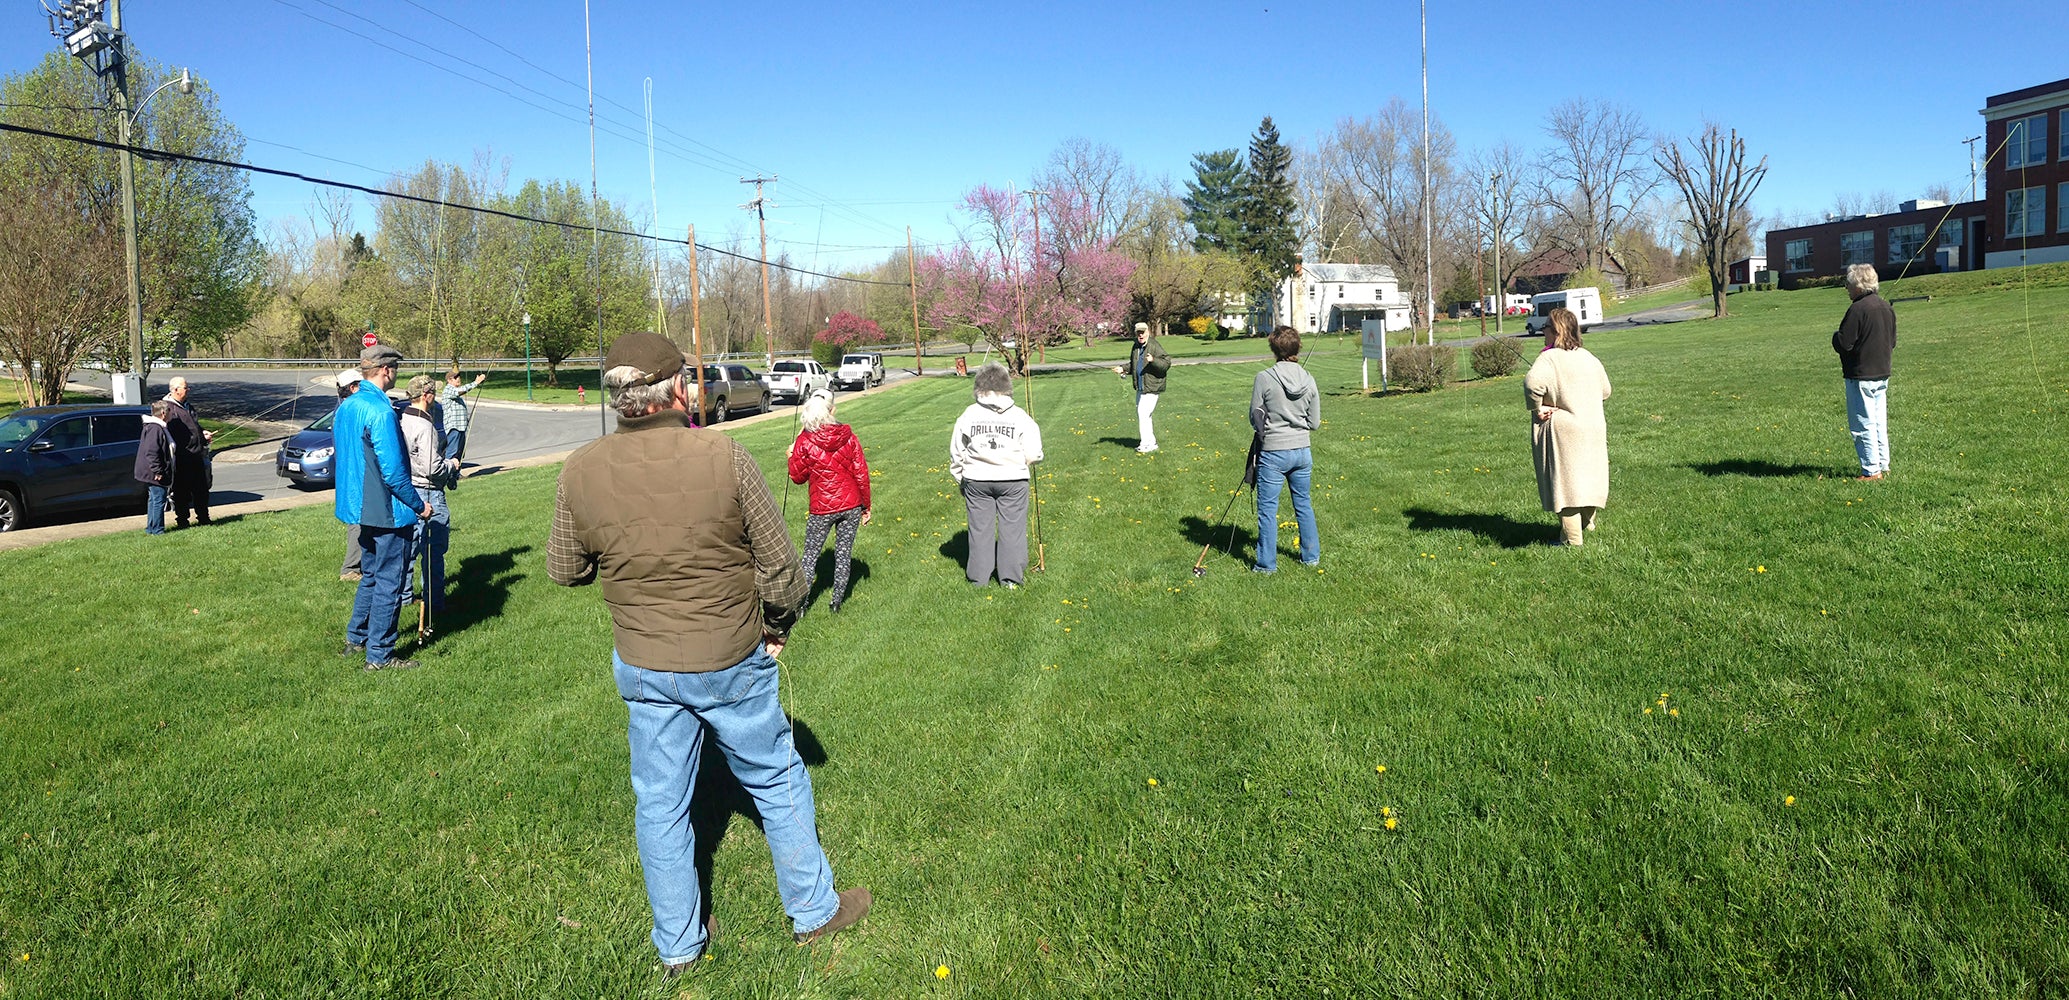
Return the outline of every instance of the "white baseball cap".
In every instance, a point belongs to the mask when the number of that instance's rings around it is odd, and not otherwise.
[[[339,372],[336,377],[336,384],[339,389],[348,388],[362,381],[363,377],[360,371],[356,368],[347,368]]]

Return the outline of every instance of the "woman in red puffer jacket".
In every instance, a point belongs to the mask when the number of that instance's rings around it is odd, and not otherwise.
[[[792,483],[809,483],[810,506],[806,539],[802,554],[809,587],[816,574],[816,563],[829,529],[836,529],[835,573],[828,610],[837,614],[845,597],[850,577],[851,554],[858,528],[869,523],[871,495],[869,470],[859,442],[850,425],[834,422],[833,394],[822,389],[813,391],[801,405],[800,419],[803,429],[788,451],[788,467]]]

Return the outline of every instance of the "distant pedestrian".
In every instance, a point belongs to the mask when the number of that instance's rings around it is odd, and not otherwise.
[[[455,367],[446,373],[445,385],[438,395],[438,403],[441,409],[444,432],[444,455],[458,463],[464,459],[466,436],[471,423],[470,406],[462,397],[482,385],[486,378],[486,372],[479,375],[470,383],[462,384],[460,371]]]
[[[346,553],[340,571],[340,581],[357,582],[362,578],[361,567],[361,553],[359,541],[359,524],[355,521],[347,525]],[[362,379],[358,368],[346,368],[337,373],[335,381],[340,404],[357,390]],[[333,461],[333,471],[337,467]]]
[[[1525,378],[1526,402],[1532,417],[1533,462],[1543,510],[1559,514],[1562,545],[1581,546],[1586,532],[1594,531],[1597,511],[1606,505],[1609,486],[1609,464],[1603,403],[1611,394],[1610,381],[1598,359],[1582,347],[1581,329],[1573,312],[1559,307],[1549,314],[1544,330],[1544,348]]]
[[[359,525],[363,572],[348,621],[344,656],[364,654],[367,670],[406,669],[418,665],[413,661],[393,657],[397,623],[415,525],[432,512],[412,484],[398,419],[386,393],[393,384],[402,355],[392,347],[377,345],[362,351],[360,369],[363,377],[356,391],[339,405],[333,420],[335,484],[334,511],[340,522]]]
[[[1031,465],[1043,460],[1041,433],[1033,418],[1013,403],[1011,377],[1003,365],[992,363],[979,367],[973,380],[975,401],[959,416],[951,435],[949,472],[958,484],[966,505],[969,550],[966,577],[972,585],[987,586],[994,574],[1010,590],[1024,583],[1028,558],[1027,526],[1029,510]]]
[[[787,530],[761,471],[745,448],[724,434],[688,427],[688,394],[679,349],[655,333],[621,334],[606,352],[603,382],[618,418],[616,430],[578,448],[565,462],[558,481],[547,552],[548,576],[563,587],[599,582],[614,623],[613,671],[618,692],[627,706],[635,830],[653,920],[651,938],[668,976],[679,974],[707,953],[716,924],[701,898],[693,804],[707,728],[731,771],[751,797],[775,867],[775,882],[798,944],[820,941],[856,923],[872,905],[866,887],[838,891],[817,831],[812,784],[778,695],[778,656],[807,592]]]
[[[445,490],[459,463],[445,456],[436,418],[438,385],[430,375],[413,376],[407,388],[409,404],[399,415],[401,431],[408,456],[411,482],[431,513],[417,524],[409,561],[412,568],[421,565],[426,605],[434,620],[444,612],[444,559],[449,546],[450,516]]]
[[[1249,416],[1260,445],[1255,496],[1259,534],[1255,572],[1270,573],[1276,571],[1279,497],[1282,486],[1291,491],[1299,540],[1298,559],[1304,567],[1317,567],[1320,559],[1318,530],[1311,500],[1312,456],[1310,434],[1320,426],[1319,388],[1312,375],[1299,364],[1301,337],[1292,327],[1280,326],[1267,339],[1277,363],[1254,376]]]
[[[848,590],[851,567],[851,555],[858,529],[871,521],[871,488],[869,470],[860,442],[849,425],[835,422],[833,394],[825,389],[814,389],[800,408],[802,431],[788,449],[788,470],[792,483],[809,483],[810,503],[805,545],[802,554],[808,598],[815,578],[818,557],[830,528],[836,532],[835,567],[828,611],[838,613]]]
[[[165,513],[175,474],[175,459],[167,421],[173,404],[162,399],[152,403],[148,414],[142,418],[143,426],[133,470],[134,478],[148,486],[146,534],[153,535],[165,534]]]
[[[172,498],[178,527],[187,527],[191,514],[200,525],[210,525],[209,503],[211,486],[210,448],[213,432],[203,430],[187,401],[191,391],[186,378],[176,376],[170,380],[168,393],[164,399],[173,405],[166,419],[175,454],[175,472]]]
[[[1896,338],[1896,321],[1891,305],[1879,295],[1879,276],[1873,264],[1850,264],[1844,280],[1852,301],[1831,341],[1841,361],[1849,424],[1860,464],[1860,480],[1882,480],[1890,467],[1890,448],[1887,429],[1887,390]]]
[[[1138,453],[1151,453],[1158,450],[1152,416],[1161,394],[1165,388],[1170,359],[1156,339],[1150,335],[1149,323],[1137,322],[1134,326],[1134,342],[1127,365],[1114,367],[1114,371],[1129,376],[1136,395],[1138,422]]]

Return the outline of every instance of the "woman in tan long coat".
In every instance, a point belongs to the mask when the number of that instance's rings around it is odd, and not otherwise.
[[[1549,314],[1545,328],[1545,348],[1525,378],[1526,401],[1533,418],[1533,460],[1543,509],[1560,514],[1562,545],[1582,546],[1585,531],[1593,531],[1596,511],[1607,505],[1609,470],[1603,402],[1611,395],[1611,383],[1598,359],[1583,348],[1579,325],[1573,313],[1561,307]]]

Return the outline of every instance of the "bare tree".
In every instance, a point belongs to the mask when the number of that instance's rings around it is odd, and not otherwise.
[[[1060,200],[1063,214],[1082,218],[1082,223],[1056,234],[1055,252],[1061,256],[1082,248],[1069,242],[1077,239],[1087,245],[1103,245],[1125,237],[1142,224],[1155,194],[1113,147],[1081,138],[1067,139],[1050,157],[1047,165],[1033,177],[1033,189]]]
[[[1509,265],[1521,262],[1515,248],[1524,235],[1529,209],[1523,198],[1536,188],[1538,164],[1511,143],[1505,142],[1475,155],[1467,163],[1464,181],[1469,185],[1483,185],[1472,202],[1472,211],[1482,232],[1501,251],[1500,262]],[[1502,273],[1489,273],[1489,282],[1494,286],[1498,309],[1505,300]]]
[[[1660,171],[1680,189],[1687,207],[1689,224],[1710,278],[1714,318],[1727,316],[1726,298],[1728,267],[1735,241],[1745,238],[1750,216],[1747,206],[1767,171],[1766,158],[1748,168],[1744,141],[1733,129],[1728,134],[1719,124],[1707,123],[1700,136],[1690,141],[1691,155],[1684,156],[1679,141],[1662,143],[1654,158]]]
[[[1358,230],[1358,220],[1348,191],[1329,168],[1323,150],[1328,138],[1320,137],[1295,149],[1292,172],[1294,181],[1301,246],[1306,260],[1329,263],[1351,255]]]
[[[1535,202],[1547,219],[1542,235],[1549,244],[1575,252],[1588,267],[1602,268],[1618,234],[1637,205],[1661,180],[1646,152],[1654,143],[1637,114],[1608,102],[1575,98],[1552,108],[1545,130],[1555,144],[1544,156]]]
[[[72,368],[99,343],[121,333],[128,293],[123,266],[121,230],[114,213],[89,211],[84,190],[57,177],[43,177],[39,182],[13,184],[0,201],[0,353],[23,372],[32,405],[58,403]]]
[[[1440,123],[1431,123],[1429,193],[1436,230],[1426,252],[1424,229],[1423,145],[1420,139],[1421,114],[1396,97],[1372,117],[1363,120],[1345,119],[1323,138],[1318,155],[1320,166],[1348,196],[1344,206],[1357,221],[1358,248],[1390,267],[1413,304],[1421,326],[1432,319],[1422,315],[1426,273],[1440,290],[1450,284],[1458,269],[1474,255],[1470,214],[1471,184],[1461,184],[1454,166],[1455,140]]]

